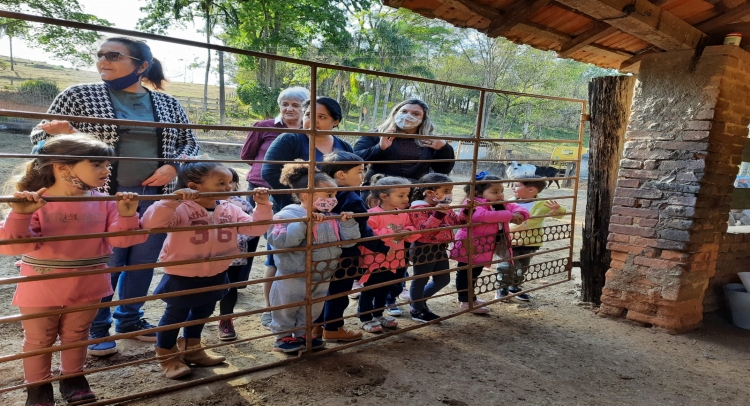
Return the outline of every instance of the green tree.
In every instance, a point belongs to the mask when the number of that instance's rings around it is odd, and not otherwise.
[[[3,34],[11,38],[24,38],[31,47],[39,48],[53,55],[55,59],[65,60],[77,66],[85,66],[94,63],[95,44],[102,38],[98,32],[62,27],[54,25],[32,24],[25,21],[4,18],[0,24]],[[47,17],[64,19],[107,26],[112,26],[110,22],[90,14],[86,14],[77,0],[2,0],[2,8],[8,11],[35,14]]]
[[[233,1],[226,0],[149,0],[148,4],[139,10],[148,14],[146,17],[139,19],[137,27],[142,30],[164,34],[171,26],[184,26],[187,21],[195,21],[196,17],[202,19],[204,24],[202,31],[206,37],[206,43],[210,44],[217,26],[220,22],[226,25],[238,24],[237,16]],[[211,67],[212,54],[210,49],[207,49],[207,57],[205,67],[203,107],[203,114],[207,112],[208,84]],[[223,72],[219,72],[221,77],[223,83]],[[223,98],[223,86],[220,90]]]
[[[10,67],[11,71],[14,71],[13,42],[13,38],[27,38],[29,31],[29,27],[26,21],[7,18],[0,18],[0,36],[6,35],[9,39],[10,61]]]

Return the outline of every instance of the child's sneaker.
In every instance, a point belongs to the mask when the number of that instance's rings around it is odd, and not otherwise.
[[[118,351],[115,341],[106,341],[102,342],[88,345],[88,354],[95,356],[99,356],[99,357],[117,353]],[[91,329],[89,336],[90,339],[95,339],[102,338],[110,336],[109,331],[105,330],[105,331],[96,332]]]
[[[433,313],[429,309],[425,308],[421,311],[417,312],[413,310],[410,310],[410,315],[411,313],[412,320],[420,322],[429,322],[440,318],[441,317]]]
[[[290,353],[292,352],[305,351],[305,345],[304,341],[300,342],[298,339],[291,336],[287,336],[278,339],[274,342],[273,351],[278,352]]]
[[[270,312],[265,312],[261,314],[261,326],[266,329],[270,331],[270,325],[272,321],[272,316]]]
[[[524,293],[519,295],[515,296],[515,299],[522,301],[530,301],[530,295],[526,293]],[[511,293],[517,293],[522,291],[522,289],[517,287],[511,287],[507,290]]]
[[[380,324],[382,327],[389,328],[395,328],[398,326],[398,322],[395,318],[388,316],[382,316],[380,317],[376,317],[376,319]]]
[[[386,313],[390,316],[396,317],[400,317],[402,314],[402,310],[399,306],[395,305],[391,306],[393,307],[386,308]]]
[[[322,340],[318,338],[314,337],[313,337],[311,341],[311,344],[312,350],[320,349],[325,347],[326,343]],[[301,344],[303,349],[306,348],[306,335],[303,335],[296,338],[300,344]]]
[[[363,288],[364,286],[358,281],[360,280],[355,280],[353,283],[352,290],[359,289]],[[359,298],[360,294],[360,292],[356,292],[348,295],[348,297],[352,299],[356,299]]]
[[[365,331],[369,333],[377,333],[382,332],[382,327],[380,323],[377,319],[374,319],[369,321],[363,322],[361,327]]]
[[[506,299],[508,294],[508,290],[507,288],[503,288],[499,290],[498,290],[495,295],[495,299]]]
[[[85,376],[81,375],[60,380],[59,387],[60,393],[67,403],[79,402],[80,403],[90,403],[96,401],[96,395],[92,392]]]
[[[486,314],[490,312],[490,308],[483,306],[485,302],[478,299],[474,301],[474,306],[473,310],[470,311],[470,313],[477,314]],[[465,310],[469,309],[469,303],[467,302],[460,302],[460,310]]]
[[[219,325],[218,336],[221,341],[232,341],[237,339],[236,331],[233,325],[233,321],[231,318],[226,320],[220,320]]]
[[[404,288],[400,295],[399,293],[398,300],[399,300],[403,302],[407,302],[411,300],[410,296],[409,291],[408,289]]]
[[[137,322],[128,326],[120,326],[122,327],[115,326],[115,332],[120,334],[124,333],[128,333],[151,329],[157,326],[151,325],[146,319],[142,318]],[[148,332],[131,338],[141,341],[146,342],[157,342],[156,332]]]

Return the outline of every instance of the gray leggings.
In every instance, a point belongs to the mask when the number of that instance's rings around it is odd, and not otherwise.
[[[412,251],[413,271],[415,276],[449,269],[447,249],[447,244],[442,243],[438,244],[427,244],[415,242],[412,247]],[[421,312],[426,306],[426,299],[432,296],[450,283],[450,273],[444,273],[430,277],[420,278],[412,280],[410,285],[411,307],[415,312]]]

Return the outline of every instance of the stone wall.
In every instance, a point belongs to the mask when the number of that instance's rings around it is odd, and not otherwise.
[[[660,326],[671,332],[682,332],[697,327],[702,319],[704,294],[715,271],[723,235],[726,231],[731,195],[750,121],[750,53],[734,46],[717,46],[706,48],[694,71],[689,71],[693,51],[682,51],[652,54],[642,60],[613,205],[608,247],[612,253],[612,260],[602,297],[601,315],[623,316],[635,321]]]
[[[703,309],[704,313],[716,310],[725,307],[724,298],[722,290],[722,286],[728,283],[741,283],[736,273],[750,271],[750,226],[729,227],[728,232],[723,237],[719,251],[715,274],[710,280],[703,302]]]

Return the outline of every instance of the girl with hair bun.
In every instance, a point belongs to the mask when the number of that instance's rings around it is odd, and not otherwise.
[[[314,240],[311,244],[322,244],[341,241],[341,245],[312,249],[313,269],[308,269],[306,263],[306,251],[302,249],[290,252],[273,254],[274,262],[277,269],[276,276],[297,275],[300,277],[273,281],[269,296],[270,306],[281,306],[306,300],[306,272],[312,272],[312,300],[326,296],[332,275],[338,267],[343,247],[352,247],[357,243],[347,241],[360,238],[359,224],[352,218],[353,212],[341,212],[341,219],[326,219],[337,204],[336,191],[316,191],[312,193],[300,193],[293,196],[299,203],[286,206],[274,216],[274,220],[289,219],[302,219],[308,217],[307,209],[312,203],[312,216],[314,220],[312,233]],[[311,322],[318,318],[324,306],[323,301],[312,304],[312,320],[306,320],[306,306],[296,306],[273,310],[270,330],[277,335],[272,350],[279,352],[290,353],[304,350],[306,343],[305,327],[307,322]],[[267,242],[275,249],[281,249],[307,246],[307,221],[271,225],[267,235]],[[308,189],[309,164],[305,163],[284,164],[279,181],[291,189]],[[314,188],[337,188],[336,182],[329,176],[316,170],[314,177]],[[318,338],[312,337],[312,349],[323,348],[326,344]]]

